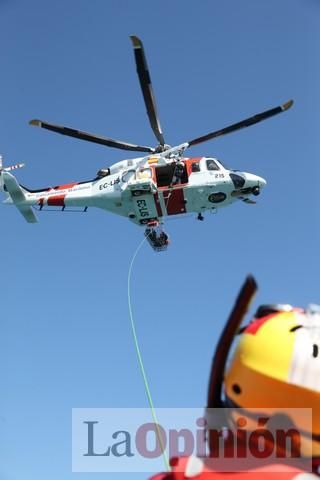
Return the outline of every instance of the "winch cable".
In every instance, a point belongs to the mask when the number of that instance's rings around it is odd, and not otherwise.
[[[128,304],[130,320],[131,329],[133,337],[135,349],[137,355],[138,361],[144,384],[144,386],[148,401],[152,416],[156,429],[156,435],[161,449],[162,455],[166,470],[170,472],[170,466],[168,458],[167,453],[164,446],[154,405],[151,393],[149,384],[144,365],[140,348],[133,315],[131,297],[131,278],[134,265],[137,256],[139,252],[143,246],[148,237],[149,236],[145,236],[138,246],[132,257],[129,268],[128,273],[127,284]]]

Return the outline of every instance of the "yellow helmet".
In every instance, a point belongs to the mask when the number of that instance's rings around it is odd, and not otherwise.
[[[259,409],[264,415],[275,415],[280,411],[288,411],[291,423],[298,428],[302,435],[301,453],[306,456],[320,457],[320,314],[319,307],[313,306],[306,310],[285,305],[269,305],[260,307],[252,321],[245,327],[238,330],[252,296],[257,287],[253,278],[249,277],[241,292],[218,345],[212,368],[209,392],[208,407],[222,406],[239,407],[250,415],[250,409]],[[231,345],[231,340],[235,333],[240,333],[239,341],[228,368],[224,368]],[[304,416],[299,412],[298,408],[312,408],[312,428],[306,424]],[[220,369],[220,380],[217,369]],[[218,384],[218,392],[214,389]],[[225,396],[222,400],[222,390]],[[229,329],[229,336],[225,333]],[[224,343],[223,349],[220,343]]]

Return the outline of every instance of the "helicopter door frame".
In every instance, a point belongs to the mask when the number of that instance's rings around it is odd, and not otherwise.
[[[185,163],[188,177],[188,180],[192,174],[195,173],[201,172],[201,161],[202,161],[204,157],[195,157],[193,158],[187,159],[183,162]]]
[[[189,175],[186,166],[185,162],[183,160],[182,164],[184,165],[184,172],[181,183],[179,183],[172,185],[172,180],[173,180],[176,163],[174,162],[164,165],[151,166],[153,173],[153,180],[158,190],[162,191],[172,187],[175,188],[182,188],[187,185],[188,185],[189,181]]]

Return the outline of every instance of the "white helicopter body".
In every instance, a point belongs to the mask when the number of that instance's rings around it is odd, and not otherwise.
[[[64,209],[79,208],[86,210],[90,207],[96,207],[128,218],[133,222],[139,225],[146,225],[150,222],[155,221],[161,223],[168,216],[190,213],[201,214],[208,210],[215,211],[219,208],[227,206],[239,199],[252,203],[250,196],[259,194],[261,189],[266,183],[264,179],[250,173],[228,170],[216,158],[183,158],[178,160],[183,169],[183,174],[177,183],[172,182],[177,162],[165,159],[163,154],[121,161],[106,170],[108,174],[87,182],[76,182],[49,188],[33,191],[18,184],[14,176],[7,171],[2,171],[3,189],[9,194],[4,203],[15,205],[29,222],[37,222],[36,217],[31,207],[42,210],[52,207]]]

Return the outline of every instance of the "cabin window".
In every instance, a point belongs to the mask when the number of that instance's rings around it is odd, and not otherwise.
[[[129,170],[123,174],[122,177],[122,182],[126,183],[130,180],[136,179],[135,178],[135,170]]]
[[[193,164],[192,162],[191,170],[194,174],[195,173],[200,171],[200,166],[199,162],[194,162]]]
[[[145,168],[141,170],[140,170],[137,175],[138,179],[140,179],[140,180],[152,178],[152,172],[150,168]]]
[[[206,160],[206,162],[207,170],[212,171],[220,170],[220,168],[216,162],[212,159],[210,159]]]

